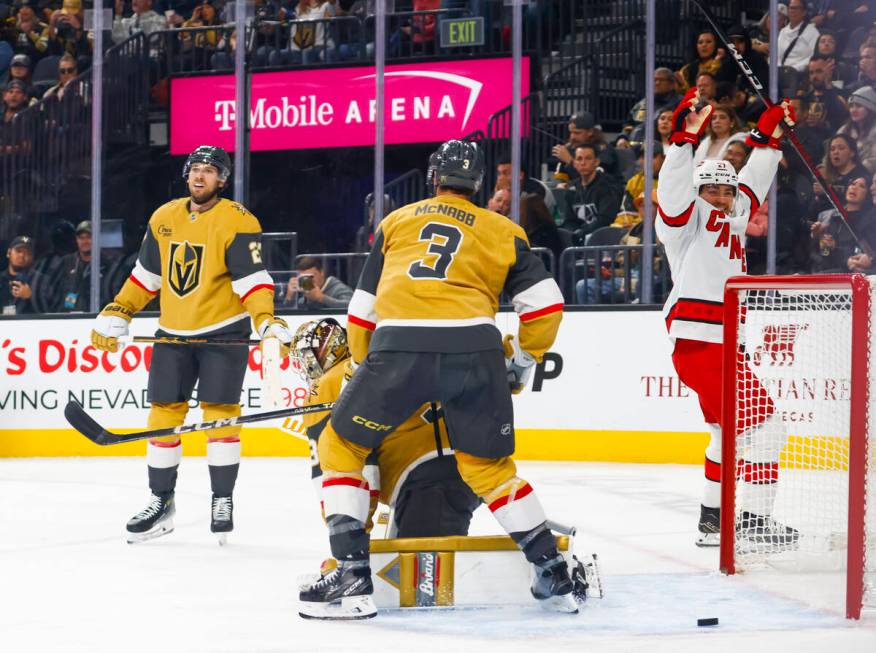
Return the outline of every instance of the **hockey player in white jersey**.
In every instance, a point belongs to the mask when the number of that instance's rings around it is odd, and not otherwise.
[[[779,148],[784,123],[794,125],[794,114],[788,100],[765,110],[746,141],[753,149],[748,162],[738,175],[727,161],[706,159],[694,166],[694,152],[714,107],[700,104],[699,91],[691,88],[674,113],[672,139],[659,175],[657,235],[664,246],[672,272],[673,288],[664,307],[664,319],[674,347],[672,360],[680,379],[696,392],[711,437],[705,453],[705,485],[696,544],[700,546],[718,546],[720,527],[721,435],[720,423],[723,322],[723,288],[728,277],[746,273],[745,230],[750,217],[764,201],[782,155]],[[737,464],[742,492],[741,519],[737,520],[738,539],[781,546],[796,541],[797,531],[775,523],[770,517],[777,487],[779,455],[786,439],[772,400],[752,374],[754,386],[750,393],[764,407],[747,421],[745,437],[757,439],[756,452]]]

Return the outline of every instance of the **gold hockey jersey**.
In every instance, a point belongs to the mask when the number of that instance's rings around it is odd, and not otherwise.
[[[438,456],[435,433],[435,420],[438,420],[439,436],[443,455],[452,455],[444,420],[434,414],[429,404],[424,404],[412,416],[390,435],[386,437],[368,459],[367,464],[377,464],[380,479],[379,492],[380,502],[393,507],[399,490],[410,472],[420,464]],[[312,386],[307,405],[336,401],[340,395],[345,363],[343,362],[334,366]],[[329,414],[312,413],[302,416],[309,439],[315,443],[329,419]],[[312,478],[321,477],[321,472],[316,455],[312,453]],[[311,450],[315,453],[316,447],[312,445]]]
[[[562,315],[563,301],[561,292],[538,256],[531,253],[524,229],[502,215],[478,207],[459,195],[444,194],[397,209],[382,221],[348,310],[348,335],[354,361],[361,362],[369,350],[458,353],[501,348],[501,337],[494,320],[503,291],[509,296],[521,321],[519,345],[539,360],[554,341]]]
[[[251,316],[256,327],[273,315],[273,281],[264,268],[261,257],[261,228],[257,219],[240,204],[223,198],[206,212],[191,212],[187,197],[170,201],[155,211],[151,218],[134,269],[114,301],[136,313],[160,290],[159,328],[169,334],[184,336],[212,334],[230,331],[248,331],[249,324],[242,322]]]

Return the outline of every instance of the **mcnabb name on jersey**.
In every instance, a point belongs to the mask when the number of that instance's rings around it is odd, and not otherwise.
[[[451,217],[469,226],[473,226],[477,217],[473,214],[449,205],[440,204],[426,204],[418,206],[415,210],[415,216],[431,214],[437,214]]]

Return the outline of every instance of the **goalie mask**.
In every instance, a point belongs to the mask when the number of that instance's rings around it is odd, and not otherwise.
[[[290,354],[299,372],[308,382],[317,380],[335,365],[347,358],[349,354],[348,350],[346,330],[332,317],[303,323],[297,330],[293,338]]]

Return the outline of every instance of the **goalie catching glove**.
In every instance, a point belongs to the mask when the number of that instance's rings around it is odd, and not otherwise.
[[[289,355],[292,341],[292,335],[285,321],[275,316],[264,321],[259,330],[259,334],[262,340],[270,338],[275,338],[279,340],[280,346],[280,354],[283,359]]]
[[[128,329],[133,313],[125,307],[114,302],[107,305],[96,318],[91,335],[91,343],[97,350],[112,352],[118,351],[118,338],[129,335]]]
[[[796,122],[796,115],[794,109],[786,97],[781,104],[771,106],[762,113],[755,128],[750,133],[746,139],[746,143],[752,147],[771,147],[775,149],[780,149],[780,138],[784,131],[783,126],[793,127]]]
[[[519,344],[513,335],[509,334],[503,338],[503,346],[506,362],[507,377],[512,394],[519,394],[526,386],[531,376],[536,364],[536,359],[527,352],[520,349]]]

